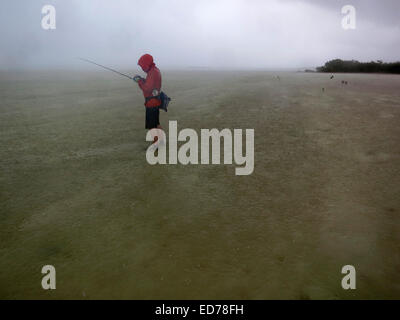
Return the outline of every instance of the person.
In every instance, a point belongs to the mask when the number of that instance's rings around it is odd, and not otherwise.
[[[146,112],[145,129],[152,130],[153,140],[153,145],[155,145],[163,141],[158,141],[158,137],[160,136],[160,132],[157,130],[163,130],[160,124],[159,115],[159,108],[161,104],[161,100],[160,97],[162,81],[161,74],[160,70],[155,65],[153,57],[149,54],[145,54],[138,59],[138,64],[147,75],[145,79],[137,75],[133,78],[138,84],[143,93],[145,100],[145,108]]]

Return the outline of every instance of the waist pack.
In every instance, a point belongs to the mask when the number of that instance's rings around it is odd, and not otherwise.
[[[161,105],[158,107],[166,112],[167,112],[167,108],[171,99],[171,98],[167,96],[164,92],[161,92],[159,95],[150,97],[146,97],[145,100],[146,102],[152,99],[157,99],[161,101]]]
[[[166,112],[167,112],[167,108],[169,104],[169,103],[171,100],[171,98],[167,96],[164,92],[161,92],[160,95],[161,102],[161,106],[159,108],[165,111]]]

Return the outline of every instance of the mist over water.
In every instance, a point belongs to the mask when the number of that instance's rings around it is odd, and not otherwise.
[[[286,0],[250,1],[237,0],[203,1],[135,1],[119,0],[113,1],[99,0],[77,1],[36,0],[32,1],[6,0],[1,2],[0,19],[2,49],[0,53],[0,69],[28,68],[91,69],[74,59],[81,56],[117,67],[136,68],[137,59],[145,52],[151,53],[161,67],[171,69],[192,67],[229,69],[278,68],[293,68],[316,67],[333,58],[396,61],[400,50],[399,13],[399,2],[390,0],[380,1],[351,1],[357,11],[357,30],[346,31],[341,27],[343,1]],[[56,30],[43,30],[41,25],[43,5],[52,4],[56,10]]]

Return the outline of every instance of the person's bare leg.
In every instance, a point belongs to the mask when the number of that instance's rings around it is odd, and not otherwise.
[[[161,125],[157,125],[157,133],[158,137],[156,137],[157,139],[155,142],[159,141],[159,143],[164,143],[163,136],[161,133],[162,129],[163,130]]]
[[[156,145],[158,143],[162,143],[164,142],[162,138],[164,136],[161,133],[162,129],[161,125],[158,125],[157,128],[151,129],[150,131],[152,135],[153,139],[153,143],[152,144]]]
[[[156,144],[158,140],[158,136],[159,136],[158,130],[154,129],[151,129],[150,132],[152,136],[153,140],[153,143],[151,144]]]

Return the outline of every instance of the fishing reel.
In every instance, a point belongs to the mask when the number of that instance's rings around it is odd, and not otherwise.
[[[139,81],[140,80],[144,80],[141,76],[137,75],[136,74],[133,78],[133,82],[134,80],[137,84]]]

